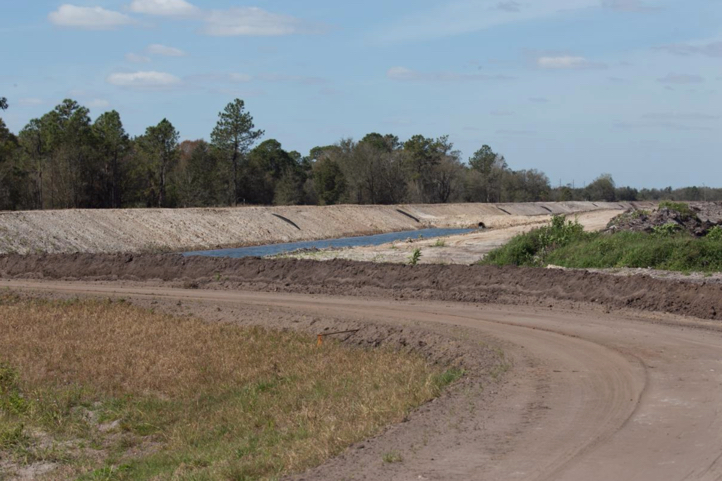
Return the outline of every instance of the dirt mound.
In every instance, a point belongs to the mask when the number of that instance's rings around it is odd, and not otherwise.
[[[629,210],[612,220],[607,227],[606,232],[628,231],[653,233],[663,229],[671,231],[684,231],[699,237],[705,236],[713,226],[722,225],[722,203],[676,204],[672,203],[668,205],[662,205],[653,211],[639,210]]]
[[[0,278],[98,279],[142,281],[147,280],[171,281],[188,288],[237,288],[291,292],[441,300],[489,303],[542,303],[549,299],[598,303],[609,308],[630,308],[647,311],[665,312],[707,319],[722,319],[722,284],[696,284],[656,279],[644,276],[622,277],[584,271],[485,266],[379,264],[338,260],[323,262],[288,259],[269,260],[254,258],[235,259],[165,255],[75,254],[71,255],[0,256]]]

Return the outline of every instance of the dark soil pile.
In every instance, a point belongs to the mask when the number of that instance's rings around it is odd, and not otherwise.
[[[722,319],[722,285],[716,283],[698,284],[656,279],[645,276],[622,277],[577,270],[571,271],[549,269],[485,266],[380,264],[339,260],[322,262],[306,260],[282,259],[187,257],[176,255],[74,254],[70,255],[0,256],[0,278],[82,279],[89,280],[162,280],[188,288],[238,288],[255,290],[441,300],[484,303],[537,304],[552,300],[591,302],[610,308],[629,308],[646,311],[665,312],[707,319]]]
[[[707,235],[710,229],[718,225],[722,225],[722,203],[700,203],[689,205],[687,212],[664,206],[652,211],[636,210],[629,210],[612,220],[607,227],[606,232],[630,231],[652,233],[666,225],[669,230],[685,231],[695,236],[700,237]]]

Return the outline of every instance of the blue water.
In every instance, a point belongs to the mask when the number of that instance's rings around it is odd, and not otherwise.
[[[470,232],[474,229],[456,229],[431,228],[425,229],[367,236],[352,237],[313,241],[308,241],[280,244],[272,244],[260,246],[190,252],[185,253],[186,256],[203,256],[236,258],[249,257],[262,257],[280,254],[302,249],[308,249],[315,248],[320,249],[332,247],[336,248],[379,245],[386,243],[422,236],[426,238],[433,238]]]

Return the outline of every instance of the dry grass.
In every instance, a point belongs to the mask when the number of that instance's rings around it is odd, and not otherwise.
[[[380,350],[364,351],[330,343],[318,348],[309,336],[175,318],[111,301],[48,302],[7,297],[0,298],[0,425],[0,459],[12,458],[12,467],[51,463],[60,466],[48,475],[52,479],[82,475],[89,479],[270,479],[315,465],[390,423],[399,421],[413,408],[438,394],[439,390],[458,375],[453,372],[441,373],[416,356]]]

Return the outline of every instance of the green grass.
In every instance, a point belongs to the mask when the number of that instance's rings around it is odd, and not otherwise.
[[[507,244],[491,252],[479,263],[487,265],[508,265],[542,267],[550,264],[572,268],[649,268],[685,272],[722,272],[722,229],[712,229],[706,237],[696,238],[674,227],[660,226],[652,234],[624,231],[612,234],[584,232],[578,224],[556,219],[553,224],[515,237]]]
[[[633,232],[620,232],[612,235],[593,235],[555,250],[547,256],[547,262],[551,264],[576,268],[649,268],[685,272],[693,271],[704,272],[722,272],[722,241],[714,238],[696,238],[686,234],[662,235]]]
[[[681,215],[683,220],[686,220],[695,216],[694,212],[692,210],[688,204],[680,202],[662,201],[659,205],[659,209],[666,208],[677,212]]]
[[[13,475],[13,470],[49,462],[58,466],[45,478],[92,480],[205,480],[218,479],[251,480],[274,479],[318,465],[356,442],[376,434],[388,424],[402,421],[413,409],[438,395],[442,389],[463,375],[461,369],[442,369],[411,353],[350,348],[331,341],[318,348],[314,336],[178,318],[137,308],[124,302],[23,300],[6,294],[0,297],[0,422],[0,458],[9,465],[0,467],[0,480]]]

